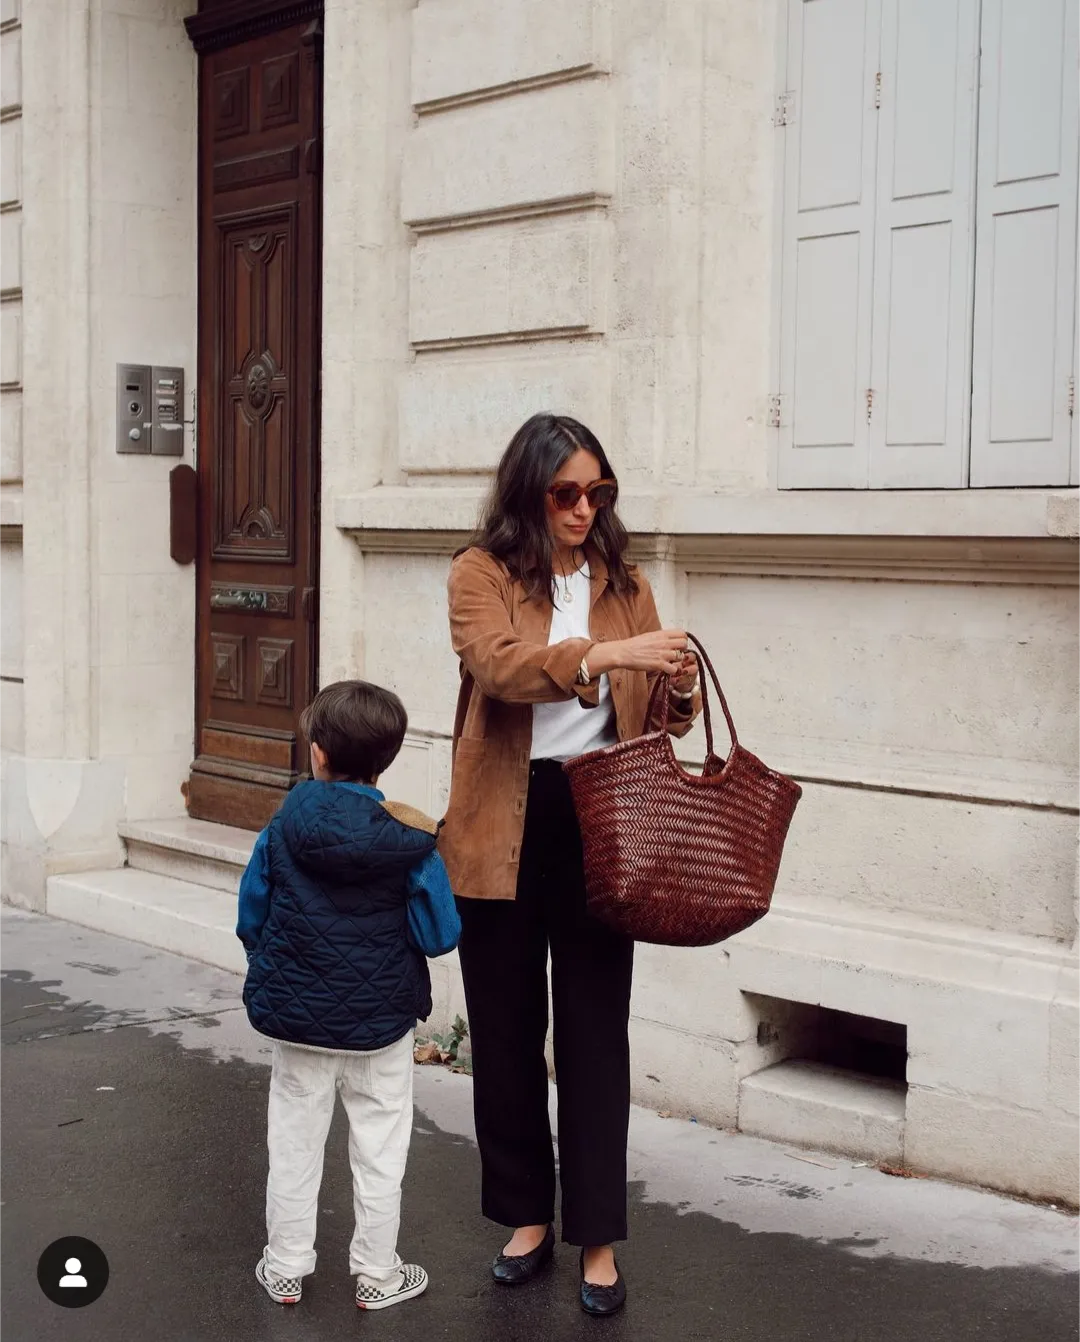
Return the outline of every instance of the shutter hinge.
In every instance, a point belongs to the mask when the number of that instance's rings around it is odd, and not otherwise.
[[[1073,418],[1075,411],[1075,379],[1074,375],[1070,375],[1068,379],[1067,402],[1067,411],[1069,416]]]
[[[866,417],[868,425],[871,422],[873,409],[874,397],[875,393],[873,388],[868,388],[865,393],[866,405]]]
[[[781,394],[773,394],[768,397],[768,427],[777,428],[781,427],[782,419],[782,405],[783,399]]]
[[[786,92],[777,97],[775,105],[773,124],[777,127],[784,127],[794,123],[794,93]]]
[[[880,109],[881,105],[882,85],[882,72],[880,71],[875,74],[875,84],[874,103],[875,109]]]

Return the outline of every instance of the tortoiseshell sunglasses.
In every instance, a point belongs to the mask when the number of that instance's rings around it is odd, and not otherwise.
[[[595,511],[613,504],[616,500],[618,489],[617,482],[611,478],[594,482],[585,488],[574,482],[559,482],[548,488],[547,493],[557,511],[571,511],[583,495],[587,498],[590,508]]]

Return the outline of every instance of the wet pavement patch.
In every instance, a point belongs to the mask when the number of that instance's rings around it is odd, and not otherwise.
[[[357,1317],[346,1260],[352,1217],[345,1127],[338,1113],[327,1152],[316,1273],[305,1282],[303,1303],[291,1310],[274,1305],[256,1285],[253,1272],[263,1244],[267,1067],[190,1047],[135,1020],[102,1030],[100,1021],[117,1016],[90,1002],[69,1002],[49,983],[19,971],[3,975],[3,1335],[35,1342],[275,1342],[376,1336],[400,1342],[564,1342],[603,1336],[606,1342],[1070,1342],[1077,1338],[1077,1276],[1027,1266],[987,1269],[857,1254],[859,1226],[831,1244],[782,1233],[755,1233],[702,1212],[646,1201],[642,1185],[631,1185],[631,1240],[618,1251],[632,1296],[624,1313],[609,1320],[589,1320],[577,1306],[577,1250],[560,1245],[553,1269],[526,1289],[506,1290],[491,1283],[485,1265],[504,1237],[478,1214],[479,1163],[473,1142],[442,1130],[433,1116],[418,1113],[404,1199],[401,1251],[427,1268],[433,1283],[425,1296],[377,1316]],[[106,1253],[111,1271],[106,1292],[86,1309],[64,1310],[44,1298],[35,1275],[43,1248],[69,1234],[91,1239]],[[777,1178],[777,1195],[797,1200],[819,1191]]]
[[[759,1177],[741,1175],[739,1176],[726,1176],[726,1181],[742,1187],[758,1186],[775,1188],[779,1196],[801,1200],[814,1199],[820,1200],[822,1196],[821,1190],[809,1186],[796,1184],[779,1178],[764,1179]]]

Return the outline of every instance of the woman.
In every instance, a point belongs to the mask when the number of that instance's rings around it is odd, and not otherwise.
[[[662,629],[647,580],[623,559],[629,537],[616,515],[617,482],[603,448],[588,428],[568,417],[539,413],[517,430],[500,462],[484,517],[473,543],[454,558],[449,581],[449,626],[463,676],[455,724],[451,797],[440,842],[462,918],[460,952],[473,1053],[475,1122],[482,1163],[482,1210],[488,1218],[515,1231],[491,1266],[496,1282],[525,1283],[550,1259],[554,1246],[555,1168],[549,1120],[545,1043],[548,1021],[547,959],[550,950],[563,1240],[581,1248],[581,1304],[591,1314],[613,1314],[626,1300],[611,1244],[626,1237],[626,1150],[630,1084],[628,1030],[633,944],[586,913],[581,837],[561,761],[646,731],[647,698],[657,675],[671,675],[669,729],[677,737],[690,729],[696,710],[696,666],[683,631]]]

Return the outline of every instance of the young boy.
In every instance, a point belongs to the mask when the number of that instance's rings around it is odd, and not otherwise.
[[[253,1027],[274,1040],[268,1116],[267,1244],[255,1271],[261,1286],[280,1304],[298,1303],[304,1278],[314,1270],[317,1205],[325,1144],[338,1092],[349,1119],[355,1222],[349,1257],[358,1308],[378,1309],[421,1295],[429,1282],[423,1267],[403,1263],[397,1253],[401,1187],[412,1129],[413,1042],[415,1025],[431,1011],[431,985],[424,952],[441,955],[455,944],[460,927],[444,865],[435,851],[437,824],[412,808],[385,800],[374,784],[399,753],[407,725],[405,709],[395,694],[359,680],[332,684],[318,694],[301,718],[315,777],[294,787],[257,841],[240,885],[238,932],[250,964],[242,996]]]

